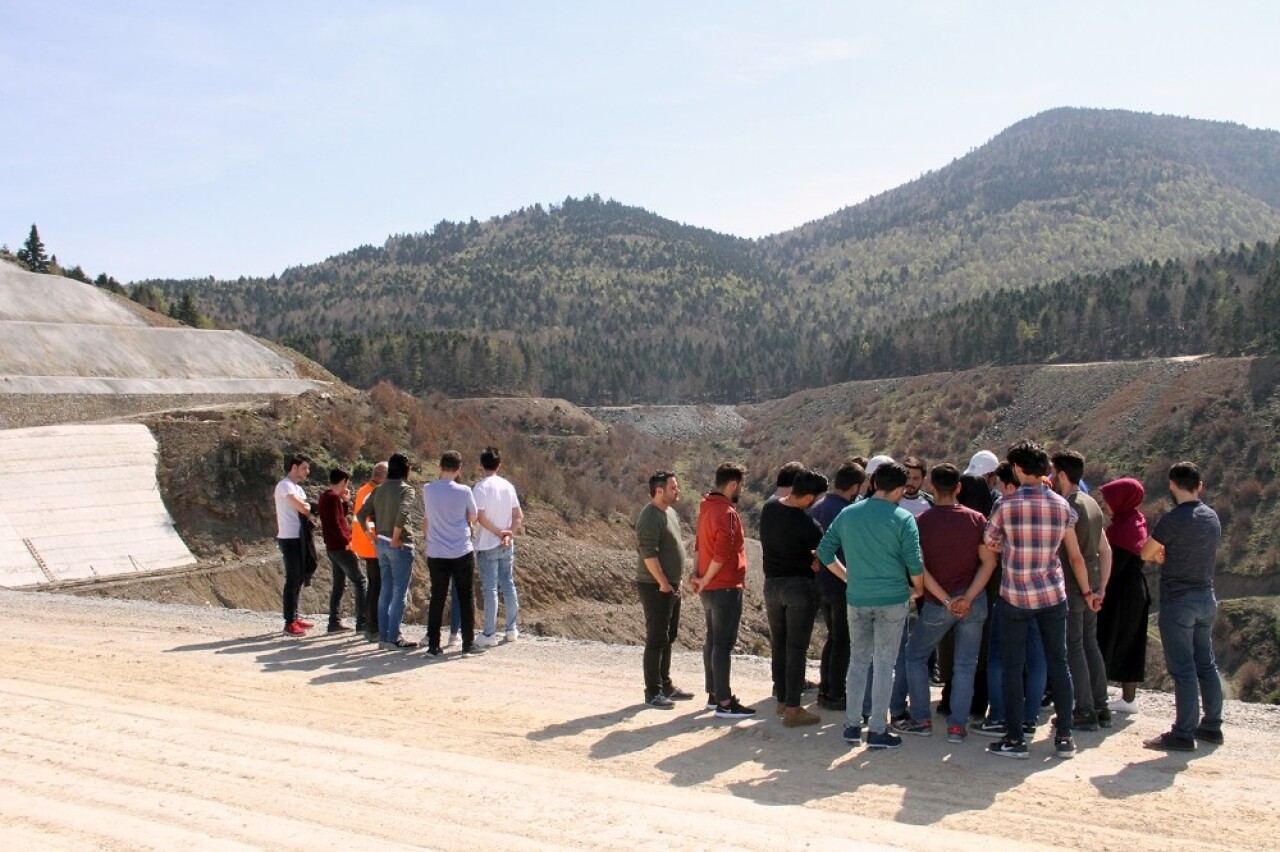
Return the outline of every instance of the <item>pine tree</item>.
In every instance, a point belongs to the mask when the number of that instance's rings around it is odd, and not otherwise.
[[[49,267],[49,259],[45,252],[45,247],[40,239],[36,225],[33,224],[27,239],[17,253],[17,258],[24,267],[33,272],[42,273],[47,272]]]

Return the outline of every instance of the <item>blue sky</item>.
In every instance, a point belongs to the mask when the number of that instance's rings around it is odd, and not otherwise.
[[[1121,108],[1280,128],[1280,4],[1272,2],[1079,2],[1036,11],[1024,3],[462,2],[25,2],[0,0],[0,170],[0,242],[17,249],[33,221],[59,260],[120,278],[268,275],[398,233],[426,231],[441,220],[483,219],[529,205],[596,193],[684,222],[749,237],[787,230],[941,167],[1023,118],[1057,106]]]

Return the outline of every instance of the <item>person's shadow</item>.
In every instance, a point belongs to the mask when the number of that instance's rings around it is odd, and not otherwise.
[[[1172,786],[1177,776],[1194,760],[1203,755],[1205,751],[1215,749],[1212,745],[1206,747],[1202,744],[1201,748],[1193,752],[1166,752],[1151,750],[1147,759],[1126,764],[1122,769],[1109,775],[1093,776],[1090,781],[1102,796],[1109,799],[1122,799],[1162,791]]]
[[[315,636],[301,640],[273,633],[211,642],[190,644],[167,649],[166,653],[211,652],[218,654],[252,654],[265,673],[287,671],[324,672],[310,679],[313,684],[359,681],[442,663],[458,656],[430,657],[419,651],[382,651],[374,644],[366,642],[359,634],[349,633]]]

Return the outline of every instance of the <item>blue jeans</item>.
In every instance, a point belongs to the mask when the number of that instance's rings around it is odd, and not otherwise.
[[[496,628],[499,586],[502,590],[506,613],[505,632],[516,629],[519,606],[514,580],[514,544],[508,547],[499,547],[475,552],[483,594],[483,635],[488,636],[494,635]]]
[[[381,539],[376,542],[381,578],[381,586],[378,607],[379,640],[393,642],[400,638],[401,625],[406,604],[414,557],[414,550],[410,548],[395,549]]]
[[[900,648],[909,604],[905,603],[874,607],[847,606],[850,637],[850,662],[846,682],[846,695],[857,695],[859,688],[865,684],[870,670],[873,684],[871,709],[868,726],[871,732],[884,733],[887,726],[887,711],[894,685],[894,662]],[[859,714],[852,703],[847,703],[845,725],[858,727],[862,724]]]
[[[948,725],[966,727],[973,694],[973,683],[987,610],[985,593],[979,593],[967,615],[959,620],[940,604],[926,602],[908,641],[906,652],[906,665],[912,717],[919,722],[931,719],[928,661],[931,654],[948,632],[954,628],[954,656]]]
[[[1219,732],[1222,724],[1223,695],[1210,634],[1217,612],[1217,603],[1213,591],[1189,592],[1175,599],[1161,600],[1158,625],[1168,672],[1174,681],[1176,716],[1172,731],[1179,739],[1192,740],[1198,726]],[[1198,720],[1203,701],[1203,721]]]
[[[1017,669],[1024,684],[1024,720],[1037,721],[1048,678],[1048,673],[1040,631],[1036,621],[1029,624],[1026,639],[1026,660]],[[1005,721],[1003,689],[1004,667],[1001,656],[1001,614],[1008,605],[997,596],[991,605],[988,618],[991,623],[989,632],[987,666],[989,718],[996,721]]]
[[[890,718],[897,718],[907,713],[908,685],[906,670],[906,649],[909,632],[915,620],[911,610],[911,604],[908,604],[908,612],[903,624],[897,654],[893,666],[893,685],[888,707]],[[868,717],[872,716],[874,668],[873,664],[873,671],[867,675],[865,687],[862,714]]]
[[[1065,600],[1058,604],[1038,609],[1025,609],[1003,601],[1001,613],[1001,655],[1004,671],[1012,676],[1026,658],[1027,638],[1032,622],[1039,626],[1057,717],[1057,736],[1071,736],[1074,691],[1067,659],[1066,631],[1067,627],[1067,604]],[[1024,711],[1031,702],[1025,693],[1022,680],[1015,676],[1003,677],[1003,695],[1008,736],[1012,740],[1021,740],[1023,721],[1037,721],[1040,697],[1036,695],[1036,716],[1024,715]]]

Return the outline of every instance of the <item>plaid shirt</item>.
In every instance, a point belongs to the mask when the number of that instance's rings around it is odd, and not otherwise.
[[[1058,548],[1066,531],[1076,523],[1077,515],[1064,498],[1043,485],[1025,485],[998,502],[985,528],[984,542],[993,549],[1000,548],[1002,569],[1000,594],[1009,604],[1026,609],[1040,609],[1063,603],[1067,598],[1064,573],[1058,554]]]

